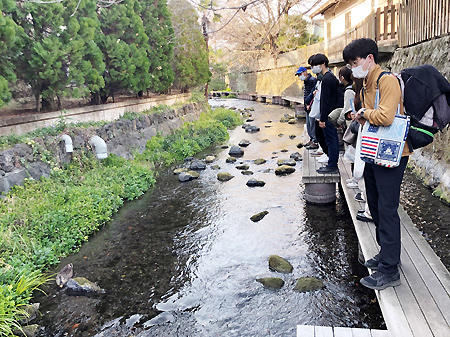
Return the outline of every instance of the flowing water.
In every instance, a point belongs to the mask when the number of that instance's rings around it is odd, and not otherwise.
[[[88,278],[106,290],[106,294],[95,296],[69,296],[55,285],[47,287],[48,297],[38,296],[42,315],[38,322],[42,327],[39,336],[295,336],[297,324],[372,328],[381,329],[385,327],[374,293],[361,287],[358,280],[368,272],[357,261],[357,239],[347,207],[339,192],[336,204],[324,206],[306,205],[303,199],[303,187],[301,183],[301,161],[293,174],[281,177],[274,174],[278,159],[285,159],[298,150],[296,144],[303,142],[304,120],[294,125],[278,122],[282,116],[293,111],[282,107],[246,101],[212,99],[211,104],[254,108],[252,124],[261,127],[261,132],[249,134],[240,127],[230,132],[229,145],[237,144],[243,138],[252,142],[238,161],[249,165],[254,176],[244,175],[231,164],[227,164],[228,150],[217,147],[197,157],[202,158],[208,154],[216,155],[216,161],[200,173],[200,179],[181,184],[171,169],[161,173],[155,186],[138,200],[125,204],[111,223],[106,226],[75,254],[62,260],[60,268],[70,262],[74,264],[74,275]],[[325,289],[308,293],[300,293],[292,290],[298,277],[316,277],[324,281]],[[279,274],[268,269],[268,257],[273,254],[279,255],[290,261],[294,268],[293,274]],[[255,280],[262,277],[281,277],[286,283],[279,291],[265,289]],[[231,172],[235,177],[227,182],[219,182],[215,176],[221,171]],[[251,177],[265,181],[265,187],[247,187],[246,182]],[[250,221],[250,216],[265,210],[269,212],[259,223]],[[254,165],[253,159],[266,158],[266,164]],[[410,192],[421,184],[411,183]],[[220,165],[220,170],[214,170],[211,165]]]

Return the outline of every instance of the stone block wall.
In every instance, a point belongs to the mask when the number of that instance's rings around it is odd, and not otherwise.
[[[410,157],[409,165],[414,171],[424,182],[428,186],[434,189],[437,196],[441,197],[445,202],[450,203],[450,132],[446,128],[443,132],[437,134],[433,143],[421,149],[416,150],[414,154]],[[450,48],[450,36],[446,36],[419,44],[411,47],[396,50],[391,59],[384,65],[393,72],[400,72],[401,69],[425,64],[429,64],[437,68],[450,82],[450,64],[448,55]]]
[[[99,128],[76,129],[67,133],[72,138],[74,153],[78,151],[92,151],[90,144],[91,137],[96,135],[102,138],[107,144],[108,154],[112,153],[127,158],[132,158],[132,151],[142,153],[148,140],[158,133],[165,135],[181,127],[184,123],[196,120],[206,108],[206,103],[189,103],[179,109],[166,112],[143,115],[133,120],[121,119],[111,122]],[[72,154],[66,153],[64,142],[58,137],[37,138],[26,144],[17,144],[9,149],[0,152],[0,196],[4,195],[15,185],[22,185],[25,179],[38,179],[49,176],[53,167],[57,167],[70,162]]]

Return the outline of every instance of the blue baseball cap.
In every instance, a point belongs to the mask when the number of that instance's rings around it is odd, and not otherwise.
[[[308,70],[304,67],[302,66],[298,68],[295,74],[297,76],[306,71]]]

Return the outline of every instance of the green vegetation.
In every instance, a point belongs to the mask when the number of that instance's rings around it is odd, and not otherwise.
[[[93,104],[105,103],[109,97],[114,98],[118,93],[143,96],[144,92],[166,93],[174,83],[175,72],[185,92],[209,81],[208,56],[200,28],[197,22],[198,16],[195,10],[184,13],[193,25],[183,26],[183,34],[175,34],[166,0],[124,0],[107,6],[101,5],[95,0],[75,0],[42,2],[38,1],[19,2],[11,0],[1,0],[0,5],[0,78],[0,108],[11,99],[11,85],[18,79],[29,86],[34,97],[37,111],[60,109],[62,98],[90,98]],[[179,20],[178,16],[174,16],[174,20]]]
[[[54,167],[49,178],[42,178],[38,181],[28,180],[21,186],[15,186],[0,203],[0,332],[11,330],[23,314],[21,306],[28,301],[35,284],[32,280],[42,278],[41,272],[58,263],[59,259],[73,252],[104,224],[110,221],[112,216],[125,201],[136,199],[154,184],[156,173],[154,167],[171,165],[208,147],[215,142],[225,141],[228,137],[227,129],[240,124],[241,120],[235,112],[221,108],[206,112],[196,122],[186,123],[183,127],[167,137],[156,136],[149,141],[144,152],[133,160],[129,160],[113,155],[101,161],[96,160],[92,154],[79,151],[74,154],[71,164],[62,168]],[[26,280],[33,284],[18,294],[16,284],[22,283]]]

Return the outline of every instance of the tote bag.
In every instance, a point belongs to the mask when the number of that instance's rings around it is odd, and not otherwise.
[[[395,167],[399,165],[408,133],[410,121],[410,117],[399,113],[400,106],[396,110],[396,115],[392,124],[386,127],[382,126],[373,125],[368,122],[365,123],[361,134],[361,141],[360,156],[363,161],[367,163],[371,163],[390,168]],[[377,87],[375,103],[375,109],[378,109],[379,99],[379,91]]]
[[[317,87],[317,91],[314,97],[314,99],[312,104],[310,114],[309,112],[309,117],[315,119],[319,119],[320,117],[320,105],[321,87],[321,83],[320,81]]]

